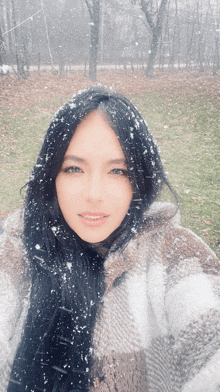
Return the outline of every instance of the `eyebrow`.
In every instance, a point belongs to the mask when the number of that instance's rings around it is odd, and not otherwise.
[[[69,160],[73,160],[79,162],[84,162],[85,160],[81,158],[74,155],[68,155],[64,157],[63,160],[64,161]]]
[[[126,164],[126,159],[125,158],[121,158],[119,159],[115,159],[108,161],[108,163],[113,164],[123,164],[121,163]]]
[[[78,162],[84,162],[86,161],[82,158],[78,157],[74,155],[68,155],[64,157],[63,161],[70,160],[72,160]],[[125,164],[126,166],[126,159],[124,158],[118,158],[120,159],[115,159],[108,161],[108,164]]]

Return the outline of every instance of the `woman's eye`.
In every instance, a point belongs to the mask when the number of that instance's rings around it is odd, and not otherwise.
[[[81,173],[82,171],[79,167],[73,166],[69,167],[68,167],[64,169],[64,172],[71,173]]]
[[[112,169],[111,172],[112,174],[121,175],[127,176],[127,170],[118,168],[114,168],[116,169]]]

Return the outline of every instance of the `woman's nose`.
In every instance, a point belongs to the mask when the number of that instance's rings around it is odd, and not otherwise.
[[[87,191],[87,199],[91,202],[102,200],[103,196],[103,191],[104,191],[103,187],[103,183],[100,176],[97,174],[92,176],[91,177],[88,182]]]

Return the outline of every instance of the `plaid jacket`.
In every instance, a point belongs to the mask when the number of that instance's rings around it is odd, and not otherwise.
[[[214,392],[220,391],[220,265],[215,255],[203,241],[189,230],[180,227],[178,215],[167,221],[166,217],[173,208],[170,204],[154,203],[148,214],[154,217],[129,243],[123,251],[111,254],[105,259],[106,289],[98,314],[94,332],[92,349],[94,360],[89,390],[101,392]],[[5,232],[1,239],[0,263],[0,392],[6,392],[8,379],[16,350],[20,340],[28,308],[30,286],[27,267],[22,260],[22,244],[20,239],[22,228],[20,214],[17,212],[6,220]]]

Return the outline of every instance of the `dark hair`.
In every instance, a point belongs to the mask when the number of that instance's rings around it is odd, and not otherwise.
[[[32,274],[32,285],[29,311],[23,337],[14,362],[8,391],[61,391],[87,391],[91,361],[91,337],[100,302],[105,288],[103,257],[90,246],[81,240],[69,227],[63,217],[58,204],[55,186],[55,180],[61,165],[64,154],[79,123],[91,111],[100,110],[105,116],[118,138],[127,161],[128,173],[133,189],[133,196],[130,207],[122,223],[106,242],[110,252],[123,249],[128,241],[140,230],[145,220],[152,218],[143,214],[157,198],[164,184],[175,194],[167,181],[156,145],[147,125],[136,108],[124,96],[97,86],[80,92],[60,108],[49,126],[39,155],[29,180],[24,207],[24,230],[23,239],[26,255],[30,263]]]

